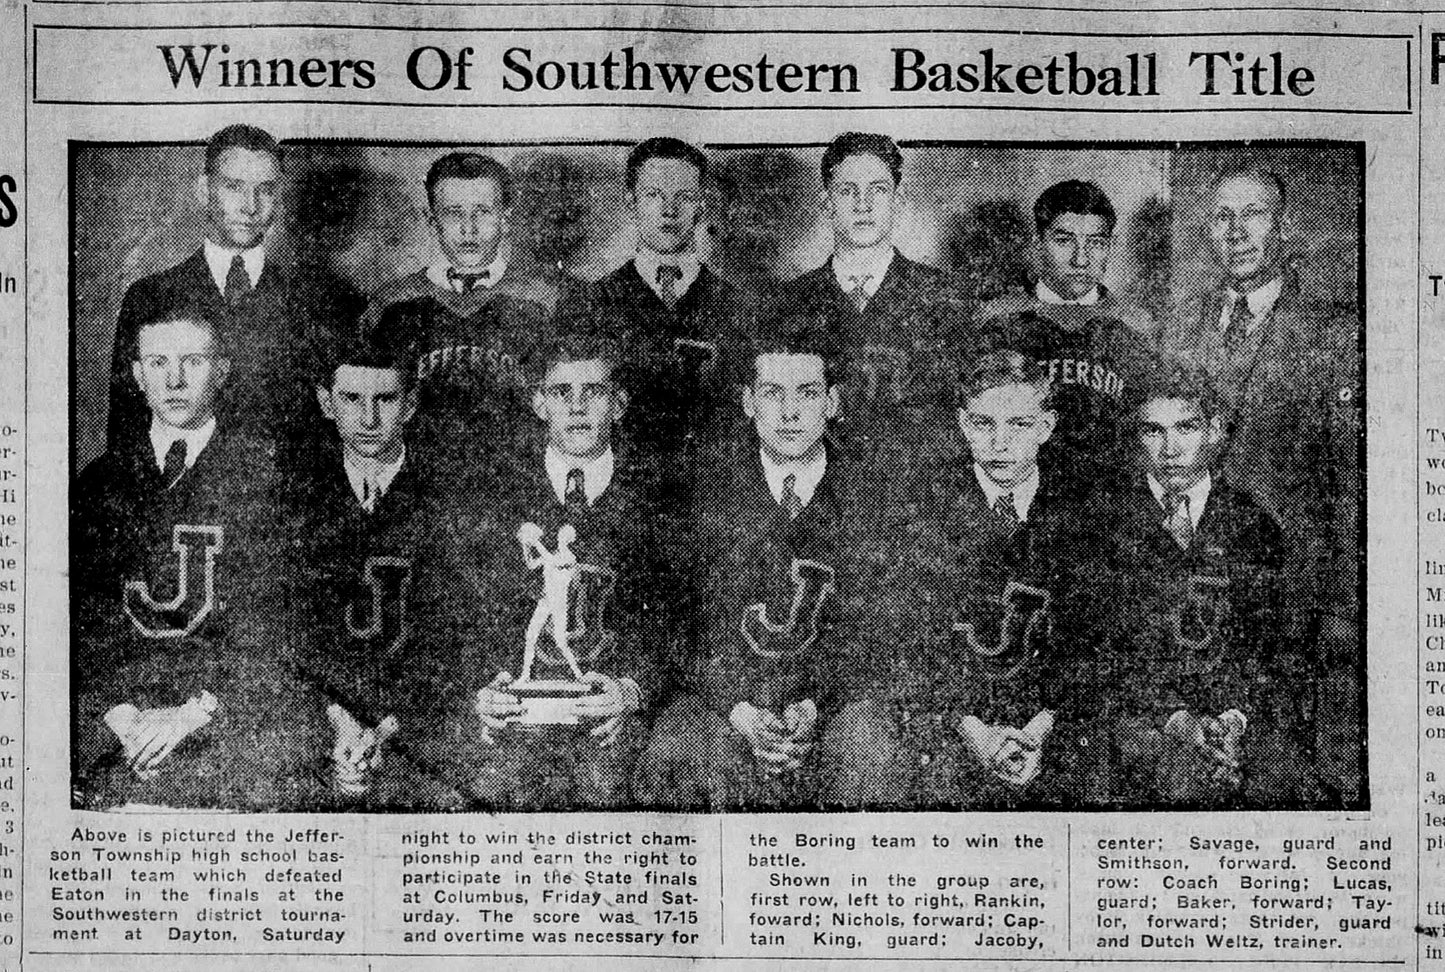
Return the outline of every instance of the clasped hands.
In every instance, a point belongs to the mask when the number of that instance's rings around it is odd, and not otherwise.
[[[816,739],[818,712],[813,700],[805,699],[791,704],[784,709],[781,716],[747,702],[738,702],[730,712],[729,721],[734,728],[747,739],[755,758],[770,776],[797,770],[812,750]]]
[[[122,743],[128,764],[137,777],[146,781],[158,774],[162,763],[188,735],[210,722],[215,711],[220,708],[220,701],[207,690],[202,690],[199,695],[191,697],[183,705],[159,708],[140,709],[127,702],[111,708],[102,718]]]
[[[1040,770],[1042,747],[1054,724],[1053,712],[1047,709],[1039,711],[1023,729],[1009,725],[987,724],[971,714],[961,720],[962,731],[976,757],[999,779],[1016,786],[1024,786],[1036,778]]]

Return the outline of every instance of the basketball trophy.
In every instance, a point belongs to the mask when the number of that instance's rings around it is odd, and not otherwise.
[[[517,537],[522,549],[524,563],[529,570],[542,570],[542,591],[525,633],[523,664],[518,678],[505,688],[506,692],[517,697],[524,709],[514,724],[529,728],[578,725],[580,721],[575,712],[575,700],[596,692],[596,686],[587,682],[569,643],[571,589],[578,570],[577,558],[571,547],[577,533],[569,523],[558,528],[556,550],[549,550],[542,541],[542,528],[528,521],[519,527]],[[550,677],[536,678],[539,645],[544,634],[549,635],[556,650],[552,667],[566,669]]]

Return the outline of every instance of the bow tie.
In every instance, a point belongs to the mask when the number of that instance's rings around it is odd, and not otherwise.
[[[447,273],[447,280],[454,284],[458,284],[461,293],[467,293],[479,286],[490,282],[491,273],[490,269],[472,273],[459,271],[453,267],[449,267]]]

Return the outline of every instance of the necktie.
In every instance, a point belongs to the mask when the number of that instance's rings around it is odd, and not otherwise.
[[[789,474],[784,478],[782,494],[779,503],[787,513],[790,519],[795,519],[800,513],[804,505],[796,491],[797,475]]]
[[[1165,526],[1181,550],[1188,551],[1192,543],[1194,530],[1190,510],[1189,498],[1187,494],[1166,491],[1164,498],[1164,508],[1166,513]]]
[[[850,287],[848,294],[859,313],[863,312],[869,298],[866,287],[872,278],[871,274],[848,276]]]
[[[993,510],[1003,523],[1011,530],[1016,528],[1021,524],[1014,501],[1014,496],[1010,491],[999,495],[994,501]]]
[[[241,254],[237,253],[233,257],[226,277],[224,295],[227,304],[233,304],[245,297],[253,289],[250,277]]]
[[[1226,353],[1232,355],[1238,353],[1248,336],[1250,328],[1255,320],[1246,295],[1237,295],[1231,308],[1228,324],[1225,331],[1223,344]]]
[[[585,472],[580,468],[574,468],[567,473],[564,491],[564,504],[570,509],[578,509],[585,508],[588,504],[585,486]]]
[[[450,266],[447,272],[447,278],[458,292],[465,294],[488,282],[490,278],[490,269],[474,273],[461,272]]]
[[[171,487],[179,480],[186,470],[187,446],[185,438],[178,438],[170,446],[164,458],[162,469],[163,490]]]
[[[670,309],[674,307],[679,297],[676,290],[677,285],[682,278],[681,268],[675,265],[658,265],[656,272],[656,279],[659,295]]]

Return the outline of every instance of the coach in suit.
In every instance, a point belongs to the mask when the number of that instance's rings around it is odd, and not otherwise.
[[[1224,430],[1221,469],[1232,481],[1246,488],[1281,526],[1287,539],[1287,591],[1305,640],[1313,644],[1323,678],[1318,706],[1330,719],[1320,721],[1319,758],[1323,783],[1346,806],[1359,801],[1364,741],[1359,678],[1361,526],[1360,517],[1362,423],[1360,317],[1355,304],[1332,301],[1310,292],[1289,257],[1286,189],[1278,175],[1257,170],[1231,170],[1214,181],[1206,230],[1210,249],[1223,275],[1218,285],[1197,295],[1178,326],[1165,329],[1165,346],[1171,353],[1202,363],[1220,392]]]
[[[1279,582],[1284,560],[1282,533],[1276,521],[1216,464],[1225,435],[1219,402],[1203,370],[1174,363],[1136,396],[1140,461],[1129,485],[1098,495],[1082,520],[1097,532],[1091,570],[1114,575],[1098,585],[1112,603],[1130,606],[1116,613],[1103,641],[1105,699],[1117,764],[1117,803],[1136,806],[1287,807],[1313,800],[1313,768],[1305,757],[1299,699],[1312,694],[1308,668],[1284,629],[1285,612]]]
[[[196,186],[206,217],[206,237],[198,251],[177,266],[134,282],[124,294],[113,349],[107,446],[122,447],[124,435],[144,429],[148,414],[145,401],[130,376],[139,326],[179,308],[195,308],[215,322],[230,349],[234,377],[218,407],[227,421],[276,439],[287,460],[312,429],[307,377],[313,343],[334,331],[359,311],[359,299],[350,286],[328,273],[287,263],[271,250],[269,236],[279,214],[283,185],[283,152],[273,137],[260,129],[240,124],[221,129],[206,143],[204,171]]]
[[[627,349],[634,394],[624,428],[635,447],[656,458],[664,470],[690,471],[700,439],[711,437],[729,384],[723,364],[736,358],[730,351],[744,332],[751,312],[744,294],[704,263],[699,235],[704,229],[707,160],[700,150],[675,138],[655,137],[639,143],[629,154],[626,165],[627,201],[639,234],[636,256],[598,281],[588,294],[590,309],[617,330]]]
[[[905,257],[893,244],[893,230],[906,205],[900,189],[903,159],[895,143],[884,135],[850,132],[836,137],[823,154],[821,207],[833,233],[834,252],[824,264],[781,287],[783,307],[818,314],[829,320],[849,361],[848,389],[838,428],[839,439],[858,443],[869,462],[887,465],[881,453],[906,462],[926,441],[926,431],[943,427],[951,403],[952,379],[942,361],[955,359],[961,342],[966,343],[967,306],[948,274]]]
[[[214,410],[232,368],[213,324],[202,313],[177,310],[139,326],[132,375],[149,405],[147,421],[80,473],[72,502],[72,711],[77,800],[80,806],[101,807],[124,802],[222,809],[284,809],[307,805],[315,794],[308,759],[320,750],[320,724],[307,717],[309,694],[290,674],[291,641],[296,629],[277,584],[281,539],[262,525],[275,522],[275,448]]]
[[[1096,731],[1092,644],[1075,558],[1082,552],[1069,542],[1082,523],[1083,500],[1069,480],[1037,460],[1058,422],[1048,372],[1036,360],[1014,351],[991,351],[963,364],[960,375],[957,418],[967,453],[922,489],[918,512],[908,518],[913,545],[896,569],[913,575],[913,595],[904,602],[917,613],[905,634],[910,647],[893,682],[905,714],[905,736],[918,765],[916,805],[991,808],[1030,806],[1085,807],[1102,803],[1108,792],[1106,752]]]
[[[835,346],[826,331],[778,325],[756,339],[752,379],[743,389],[743,406],[756,431],[738,441],[716,444],[702,463],[689,540],[693,645],[676,663],[686,692],[658,719],[637,777],[638,799],[649,805],[730,809],[892,805],[903,797],[903,767],[892,713],[879,700],[878,679],[895,649],[872,614],[881,597],[875,582],[890,559],[890,509],[881,486],[862,465],[824,437],[840,407]]]

